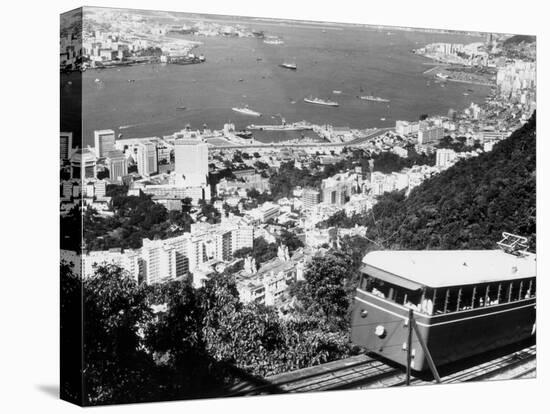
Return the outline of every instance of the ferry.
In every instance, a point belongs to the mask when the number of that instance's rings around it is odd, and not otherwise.
[[[369,101],[387,103],[385,102],[390,102],[390,100],[384,98],[368,95],[366,96],[362,96],[358,97],[362,100],[366,100]]]
[[[232,110],[236,112],[238,112],[245,115],[255,116],[258,117],[262,115],[262,114],[256,111],[252,110],[247,107],[233,107]]]
[[[339,105],[337,102],[323,99],[319,98],[315,98],[310,96],[311,97],[304,98],[304,101],[308,103],[322,105],[327,106],[338,107]]]
[[[292,70],[297,70],[297,65],[294,63],[290,63],[284,62],[278,66],[280,66],[280,67]]]

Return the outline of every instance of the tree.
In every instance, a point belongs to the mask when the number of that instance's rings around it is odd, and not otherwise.
[[[339,252],[332,251],[322,257],[318,256],[314,257],[306,269],[304,276],[305,280],[297,290],[297,297],[303,304],[309,314],[319,314],[324,317],[327,321],[337,325],[342,325],[350,304],[348,298],[346,288],[353,276],[352,260],[344,254]]]
[[[147,322],[151,315],[147,303],[144,290],[119,267],[111,265],[97,267],[94,277],[83,281],[84,360],[85,366],[84,370],[86,397],[88,403],[92,405],[110,403],[128,403],[147,399],[149,388],[149,370],[153,369],[149,359],[141,347],[140,328]]]
[[[187,281],[167,283],[151,287],[148,295],[149,299],[158,309],[154,319],[147,326],[145,330],[145,345],[154,357],[157,364],[165,368],[165,377],[171,379],[163,385],[167,396],[180,398],[200,395],[207,390],[218,385],[223,379],[217,377],[216,372],[212,371],[211,359],[206,351],[202,329],[204,316],[197,292]]]
[[[295,233],[291,232],[290,232],[285,229],[281,233],[278,238],[278,242],[288,247],[290,253],[294,252],[297,249],[304,246],[303,242],[298,237]]]

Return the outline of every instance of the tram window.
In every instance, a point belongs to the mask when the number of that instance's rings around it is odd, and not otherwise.
[[[459,288],[443,288],[438,290],[437,295],[437,299],[433,306],[433,313],[436,314],[455,312],[457,309]]]
[[[435,290],[427,288],[423,293],[421,297],[420,310],[423,313],[430,315],[432,315],[434,311],[434,302],[433,302]]]
[[[472,309],[472,304],[474,300],[474,291],[477,287],[473,285],[466,285],[468,286],[464,286],[460,289],[462,289],[460,300],[458,307],[459,312],[460,311]]]
[[[517,295],[518,287],[519,287],[517,282],[512,281],[512,282],[509,283],[508,290],[508,302],[511,302],[516,300],[517,299]]]
[[[444,306],[444,313],[455,312],[457,308],[458,301],[458,297],[459,289],[457,288],[450,288],[447,290],[446,297],[446,301],[445,299],[446,304]]]
[[[486,299],[485,306],[494,305],[498,304],[500,301],[500,296],[499,292],[501,288],[501,285],[497,283],[493,283],[488,285],[488,289],[486,295]]]
[[[395,289],[395,296],[393,300],[397,303],[400,304],[404,304],[406,299],[410,296],[409,292],[406,289],[400,288],[399,287]]]
[[[536,281],[533,277],[532,279],[529,279],[528,286],[525,296],[525,298],[531,298],[536,296]]]
[[[523,299],[523,296],[526,289],[525,283],[522,279],[520,282],[519,280],[519,284],[518,291],[517,300]]]

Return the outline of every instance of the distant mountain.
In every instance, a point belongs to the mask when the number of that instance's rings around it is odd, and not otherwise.
[[[460,161],[452,167],[420,185],[406,199],[403,193],[393,193],[382,196],[369,215],[362,219],[369,226],[368,237],[377,242],[379,248],[412,249],[492,249],[504,231],[529,237],[530,250],[536,248],[536,122],[534,113],[529,122],[517,130],[508,138],[495,145],[492,151],[470,159]]]
[[[514,35],[503,42],[503,47],[513,46],[517,45],[523,42],[524,43],[532,43],[536,41],[536,36],[528,35]]]

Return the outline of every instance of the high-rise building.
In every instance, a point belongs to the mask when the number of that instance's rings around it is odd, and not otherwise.
[[[97,170],[96,159],[95,155],[90,151],[86,149],[78,149],[72,154],[70,159],[71,167],[71,178],[81,179],[90,178],[95,178],[97,174]]]
[[[60,161],[64,161],[69,160],[72,150],[72,144],[73,134],[70,132],[61,132],[60,135]]]
[[[176,255],[175,248],[167,244],[162,240],[155,240],[143,239],[142,258],[144,261],[145,275],[145,279],[148,284],[152,284],[176,279]]]
[[[137,147],[137,159],[138,173],[144,177],[148,177],[152,174],[156,173],[158,170],[157,152],[154,144],[149,142],[144,143],[140,143]]]
[[[122,177],[126,176],[128,173],[128,162],[122,151],[118,150],[108,152],[106,160],[107,166],[109,170],[109,179],[121,181]]]
[[[440,140],[444,137],[444,128],[435,126],[433,127],[421,128],[418,133],[418,144],[422,145],[425,144],[436,142]]]
[[[110,129],[105,130],[94,130],[94,139],[96,156],[101,158],[106,156],[109,152],[115,150],[115,132]]]
[[[307,188],[303,190],[302,197],[303,208],[306,210],[309,210],[314,206],[320,203],[321,201],[321,193],[318,189],[312,188]]]
[[[198,137],[189,137],[175,140],[175,162],[176,184],[188,187],[201,187],[206,186],[208,173],[208,145]]]
[[[340,173],[326,179],[322,180],[321,186],[322,198],[323,203],[340,205],[344,205],[349,199],[352,194],[358,191],[359,185],[359,176],[354,173]]]

